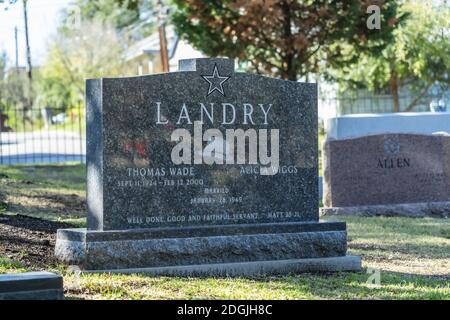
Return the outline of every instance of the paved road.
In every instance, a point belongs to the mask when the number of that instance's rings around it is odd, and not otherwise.
[[[46,163],[50,163],[74,161],[85,161],[86,147],[85,139],[81,138],[79,134],[74,132],[54,131],[35,131],[33,132],[0,132],[0,164],[6,165],[19,164]]]

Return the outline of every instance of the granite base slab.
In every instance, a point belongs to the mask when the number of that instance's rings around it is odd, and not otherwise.
[[[175,268],[202,265],[225,265],[239,263],[274,263],[278,261],[345,257],[347,249],[347,236],[345,223],[337,222],[311,222],[309,223],[288,223],[230,226],[219,226],[199,228],[152,229],[117,231],[89,231],[85,229],[66,229],[58,230],[55,252],[58,259],[66,264],[77,265],[83,270],[110,270],[156,268]],[[229,267],[219,267],[218,274],[220,269],[230,270]],[[323,271],[322,268],[317,267],[317,271]],[[312,266],[308,271],[314,271]],[[248,267],[256,271],[255,267]],[[210,266],[205,269],[211,270]]]
[[[199,277],[206,277],[210,276],[223,277],[255,276],[266,275],[281,275],[314,272],[336,272],[357,271],[361,271],[361,258],[358,256],[339,256],[341,257],[298,259],[247,262],[212,264],[164,267],[142,268],[119,269],[99,270],[86,270],[82,273],[103,273],[126,274],[143,274],[155,276]]]
[[[48,272],[29,272],[27,273],[21,273],[0,275],[0,300],[59,300],[64,299],[63,282],[62,276]]]
[[[359,206],[345,207],[338,207],[320,208],[320,216],[331,215],[339,215],[362,216],[395,216],[418,217],[429,217],[448,218],[450,214],[450,201],[444,202],[413,203],[382,205]]]

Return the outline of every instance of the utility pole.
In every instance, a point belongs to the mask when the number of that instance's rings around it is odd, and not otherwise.
[[[29,42],[28,24],[28,20],[27,5],[28,0],[23,0],[24,19],[25,27],[26,50],[27,58],[27,70],[29,90],[28,95],[28,105],[31,109],[32,105],[32,73],[31,54]]]
[[[18,66],[19,68],[18,61],[18,29],[16,25],[14,29],[15,37],[15,60],[16,72],[18,72]]]
[[[167,44],[165,26],[165,17],[163,13],[163,7],[162,0],[158,0],[157,2],[158,10],[159,37],[160,45],[160,55],[163,72],[169,72],[169,61],[168,57]]]

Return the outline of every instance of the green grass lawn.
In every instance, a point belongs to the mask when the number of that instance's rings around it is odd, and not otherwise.
[[[319,130],[318,139],[318,174],[323,177],[323,148],[322,148],[324,141],[325,143],[326,136],[324,132],[321,132],[321,130]]]
[[[330,217],[326,220],[344,220],[348,223],[349,253],[362,256],[364,270],[357,273],[311,274],[272,277],[246,278],[195,278],[151,277],[143,275],[132,275],[88,274],[78,276],[62,265],[50,265],[47,269],[64,274],[66,297],[72,299],[291,299],[450,299],[450,223],[445,219],[423,218],[350,217]],[[85,225],[85,186],[84,167],[79,165],[65,165],[63,166],[26,166],[0,167],[0,214],[22,214],[70,223],[77,227]],[[0,256],[0,273],[19,272],[27,270],[20,261],[13,261]],[[370,280],[374,272],[379,278],[379,283]]]
[[[7,214],[23,214],[35,217],[72,223],[78,226],[83,226],[85,223],[86,212],[85,195],[85,166],[74,164],[65,164],[67,165],[17,166],[0,166],[0,213]],[[1,203],[7,203],[7,205]]]

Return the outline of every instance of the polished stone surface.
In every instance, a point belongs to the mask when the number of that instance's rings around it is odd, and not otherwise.
[[[147,228],[286,222],[318,220],[317,141],[317,85],[274,79],[258,75],[234,72],[234,61],[226,59],[198,59],[180,62],[181,71],[140,77],[88,80],[87,85],[87,169],[88,229],[93,230],[119,230]],[[279,129],[279,172],[274,175],[260,175],[260,168],[276,164],[265,164],[259,153],[255,163],[249,164],[249,152],[245,152],[246,162],[241,164],[229,164],[226,157],[236,153],[225,133],[229,129],[256,130],[256,143],[247,143],[259,149],[263,145],[262,132],[266,130],[272,147],[271,133]],[[218,129],[223,141],[217,134],[213,140],[227,147],[208,155],[203,152],[202,164],[174,164],[170,154],[179,141],[172,141],[171,136],[176,129],[185,129],[194,137],[194,122],[203,119],[199,137],[208,129]],[[192,162],[209,142],[201,141],[192,150]],[[208,160],[217,162],[212,164],[204,163]]]
[[[28,272],[26,273],[8,274],[0,275],[0,300],[59,300],[64,298],[63,281],[62,276],[48,272]]]
[[[433,135],[393,134],[383,134],[352,139],[336,140],[328,140],[324,147],[324,174],[325,182],[324,207],[331,208],[369,206],[399,204],[430,203],[450,201],[450,136],[445,134]]]

